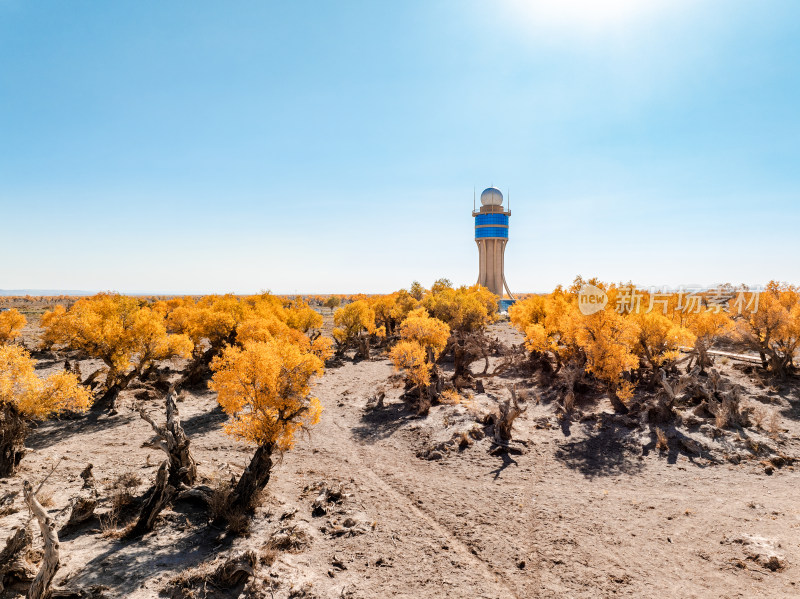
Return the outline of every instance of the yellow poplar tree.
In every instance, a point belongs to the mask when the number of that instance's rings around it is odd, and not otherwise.
[[[430,317],[424,307],[410,312],[408,316],[400,326],[400,333],[401,341],[394,345],[389,354],[396,370],[405,372],[408,382],[413,386],[417,387],[419,395],[418,411],[424,414],[430,406],[431,394],[431,374],[435,367],[435,363],[446,346],[451,331],[447,324],[435,318]]]
[[[341,356],[346,350],[354,345],[358,345],[358,353],[363,358],[369,358],[369,336],[375,334],[382,337],[385,333],[385,329],[376,327],[375,320],[375,312],[370,306],[367,300],[361,299],[348,304],[334,312],[334,323],[333,336],[337,346],[337,354]]]
[[[19,336],[27,321],[25,317],[17,309],[11,309],[0,313],[0,345],[9,343]]]
[[[273,453],[286,451],[292,447],[296,433],[317,423],[322,410],[319,400],[311,395],[311,379],[323,373],[323,362],[312,353],[307,353],[295,344],[285,339],[273,339],[263,342],[248,342],[243,348],[231,346],[212,362],[213,375],[209,387],[218,394],[218,403],[232,419],[225,427],[225,433],[258,446],[250,463],[240,478],[233,492],[230,506],[233,510],[242,511],[248,508],[252,499],[269,481]]]
[[[107,368],[105,394],[98,400],[97,405],[113,404],[119,392],[126,388],[130,381],[144,373],[158,361],[179,357],[189,357],[194,346],[187,335],[168,335],[162,314],[146,306],[141,306],[137,299],[115,294],[100,294],[93,297],[80,299],[69,310],[57,309],[42,316],[45,344],[79,351],[85,356],[102,360]]]
[[[661,313],[651,311],[635,313],[628,317],[638,326],[638,342],[634,350],[638,355],[641,361],[654,371],[671,363],[678,359],[681,347],[692,346],[696,340],[695,334],[686,328],[681,326]]]
[[[452,330],[464,332],[472,332],[480,330],[496,320],[498,314],[497,297],[486,288],[479,285],[454,289],[438,281],[422,301],[422,306],[427,309],[430,315],[448,324]]]
[[[747,311],[736,321],[736,336],[750,348],[759,353],[763,366],[781,377],[785,377],[790,369],[794,367],[794,356],[800,346],[800,293],[796,287],[771,281],[759,296],[758,310]]]
[[[427,353],[423,347],[418,343],[414,341],[400,341],[394,345],[390,351],[389,356],[396,370],[404,372],[410,384],[417,387],[421,401],[423,400],[423,396],[430,382],[430,374],[432,366],[427,359]]]
[[[43,419],[67,410],[84,412],[91,404],[91,392],[81,385],[73,373],[60,372],[43,379],[35,374],[35,360],[31,359],[27,351],[17,346],[0,346],[0,477],[10,476],[17,468],[24,454],[24,441],[27,431],[26,421]]]

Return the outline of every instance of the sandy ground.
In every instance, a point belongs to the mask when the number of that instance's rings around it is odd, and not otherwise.
[[[197,506],[184,502],[165,512],[155,531],[136,541],[121,541],[108,534],[109,523],[95,522],[61,537],[62,564],[55,585],[95,590],[96,596],[141,598],[163,596],[170,578],[204,562],[250,549],[260,551],[278,531],[289,531],[308,540],[297,550],[279,552],[271,566],[261,563],[247,589],[221,590],[207,588],[208,596],[401,598],[654,597],[800,597],[800,472],[788,465],[767,475],[759,459],[714,463],[679,450],[661,453],[648,446],[649,437],[624,431],[602,416],[612,411],[606,401],[590,408],[599,416],[562,427],[551,404],[530,404],[515,426],[516,453],[492,456],[488,437],[432,460],[416,457],[457,433],[475,428],[474,415],[508,396],[507,384],[530,385],[530,381],[514,376],[492,379],[483,393],[461,406],[435,406],[427,418],[413,417],[390,382],[391,365],[380,357],[329,369],[315,388],[325,408],[320,424],[281,459],[247,536],[233,537],[208,524]],[[132,389],[117,416],[45,422],[31,432],[22,469],[15,478],[0,481],[0,496],[20,489],[23,478],[38,483],[47,477],[42,490],[53,499],[48,511],[62,522],[68,514],[62,510],[81,488],[80,471],[90,462],[102,491],[124,472],[140,476],[139,495],[146,490],[163,455],[143,444],[152,438],[151,428],[132,411]],[[220,425],[225,419],[210,391],[189,392],[179,406],[203,478],[210,481],[238,476],[254,449],[225,436]],[[753,387],[752,398],[780,414],[784,431],[776,445],[787,455],[798,456],[800,403],[796,390],[779,391]],[[343,499],[327,504],[327,513],[314,515],[311,507],[321,488],[342,485]],[[15,512],[0,519],[2,538],[29,517],[19,496]],[[384,408],[367,409],[367,403],[380,387],[388,390]],[[493,326],[493,333],[512,341],[520,340],[507,324]],[[778,555],[784,568],[776,572],[764,567],[765,556]],[[162,402],[153,399],[145,404],[157,417]],[[727,374],[749,384],[747,376],[728,367]],[[60,363],[41,361],[42,372],[60,367]],[[91,362],[82,362],[84,374],[91,370]]]

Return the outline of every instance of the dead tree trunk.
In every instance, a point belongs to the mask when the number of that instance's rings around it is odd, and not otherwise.
[[[9,537],[4,548],[0,553],[0,593],[3,592],[6,583],[12,580],[20,580],[24,582],[30,582],[35,574],[35,570],[24,557],[23,552],[32,544],[32,536],[26,526],[22,526],[14,530],[13,534]]]
[[[137,536],[143,534],[152,530],[155,524],[156,518],[160,513],[172,500],[175,494],[175,488],[168,484],[168,460],[164,460],[157,471],[155,484],[151,489],[149,495],[144,504],[136,522],[129,532],[129,536]]]
[[[195,385],[202,381],[205,376],[210,373],[210,365],[214,357],[220,353],[221,349],[218,347],[211,347],[202,353],[196,356],[189,365],[185,374],[175,386],[177,388],[190,387]]]
[[[499,413],[494,420],[494,441],[499,445],[506,445],[512,440],[512,431],[514,420],[524,412],[527,408],[521,408],[518,403],[515,389],[510,387],[511,398],[499,404]]]
[[[629,410],[625,403],[621,400],[617,394],[616,388],[610,390],[609,394],[608,394],[610,402],[616,413],[621,414],[628,414]]]
[[[25,500],[29,508],[37,520],[44,540],[44,553],[40,569],[33,581],[27,595],[28,599],[47,599],[50,594],[50,588],[53,578],[59,567],[59,542],[55,527],[55,523],[47,514],[37,499],[30,483],[26,480],[23,484]]]
[[[80,525],[94,517],[94,513],[98,503],[98,496],[92,471],[93,465],[89,463],[86,468],[82,471],[80,475],[84,482],[79,495],[71,500],[71,509],[69,518],[67,522],[61,530],[62,533]]]
[[[158,426],[140,405],[139,410],[140,417],[148,422],[159,437],[159,446],[167,455],[169,463],[169,485],[177,489],[182,485],[191,486],[196,481],[197,469],[196,463],[190,451],[190,442],[181,425],[178,408],[176,403],[177,395],[173,387],[166,396],[166,425]]]
[[[647,409],[647,421],[651,424],[662,424],[670,422],[675,416],[674,406],[678,396],[682,393],[686,386],[687,382],[686,378],[681,379],[672,384],[667,380],[667,376],[664,370],[659,368],[656,378],[661,387],[661,391],[656,396],[655,403],[650,405]]]
[[[358,347],[358,355],[361,359],[368,360],[370,356],[370,344],[369,335],[365,333],[360,335],[357,339]]]
[[[269,481],[273,464],[272,457],[274,450],[274,444],[266,444],[258,447],[251,461],[243,472],[230,497],[229,504],[229,510],[233,513],[243,513],[251,508],[253,500]]]
[[[0,478],[13,476],[26,452],[24,443],[27,432],[27,425],[16,406],[8,403],[0,403]]]

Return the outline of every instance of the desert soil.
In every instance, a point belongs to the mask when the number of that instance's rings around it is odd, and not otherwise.
[[[758,457],[735,463],[696,456],[682,448],[659,453],[648,435],[623,430],[611,419],[608,400],[579,408],[595,417],[563,424],[552,403],[527,402],[528,410],[514,423],[515,452],[492,456],[489,438],[425,459],[440,443],[476,427],[475,418],[509,396],[509,385],[536,390],[531,381],[515,373],[487,380],[485,392],[459,405],[434,406],[427,418],[415,417],[400,398],[402,389],[391,382],[392,367],[383,356],[329,368],[314,388],[325,408],[321,422],[281,458],[247,535],[233,536],[208,523],[200,507],[183,501],[164,513],[155,530],[139,540],[118,540],[107,517],[61,536],[62,564],[55,581],[58,587],[93,590],[96,596],[142,598],[169,595],[169,580],[213,560],[251,549],[260,554],[277,533],[297,540],[298,545],[263,560],[246,589],[221,590],[206,585],[206,596],[399,598],[658,597],[736,598],[800,596],[800,472],[788,465],[767,474]],[[114,479],[131,472],[141,480],[134,493],[145,493],[163,456],[160,451],[142,444],[152,440],[152,429],[133,411],[135,388],[125,393],[118,415],[40,423],[28,437],[29,452],[17,477],[0,481],[0,497],[20,490],[24,478],[42,486],[50,514],[62,523],[83,482],[78,473],[90,462],[102,493],[107,497]],[[210,390],[187,390],[179,407],[203,479],[209,484],[241,474],[254,449],[223,434],[224,418]],[[728,365],[726,373],[753,387],[750,400],[778,413],[783,430],[775,446],[798,457],[800,402],[796,388],[778,390],[759,387]],[[12,503],[16,511],[0,519],[1,544],[12,529],[30,519],[20,495]],[[314,513],[312,505],[322,490],[342,488],[342,497]],[[521,340],[508,324],[497,324],[491,332],[511,343]],[[144,403],[157,420],[162,419],[163,403],[157,397]],[[384,406],[370,409],[367,402],[382,388],[387,392]],[[62,367],[62,361],[41,360],[42,373]],[[782,566],[774,571],[764,565],[773,554]],[[92,370],[92,361],[82,362],[84,375]],[[25,589],[8,589],[5,596],[14,597]],[[734,444],[732,431],[723,437]]]

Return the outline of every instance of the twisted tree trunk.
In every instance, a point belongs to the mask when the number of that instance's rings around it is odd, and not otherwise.
[[[274,444],[266,444],[258,447],[251,461],[245,469],[231,494],[229,502],[229,510],[233,513],[243,513],[251,508],[253,500],[269,481],[273,464],[272,455],[275,449]]]
[[[157,471],[155,484],[151,489],[148,497],[143,506],[136,523],[130,531],[129,536],[138,536],[153,529],[157,517],[160,513],[172,500],[175,495],[175,488],[168,484],[168,460],[164,460]]]
[[[15,529],[13,533],[8,539],[4,548],[0,553],[0,592],[1,594],[7,581],[18,580],[28,582],[32,580],[35,573],[35,569],[30,564],[24,557],[23,552],[32,544],[32,536],[26,525]]]
[[[37,499],[29,481],[25,480],[23,486],[25,500],[29,508],[37,520],[44,540],[44,553],[40,569],[33,581],[27,595],[28,599],[47,599],[50,594],[50,588],[53,578],[59,567],[59,542],[55,527],[55,523],[47,514]]]
[[[167,455],[169,463],[169,484],[176,489],[183,485],[190,486],[194,484],[197,474],[197,468],[196,463],[190,451],[190,442],[181,425],[178,408],[176,402],[177,394],[174,387],[168,392],[165,400],[166,406],[166,425],[158,426],[140,405],[139,412],[140,416],[149,423],[160,439],[159,446]]]
[[[213,346],[194,357],[192,361],[188,366],[186,370],[186,374],[175,385],[176,388],[190,387],[199,383],[210,371],[210,365],[214,358],[222,352],[222,347]]]
[[[167,454],[167,458],[159,467],[154,484],[134,526],[129,533],[132,537],[152,530],[157,517],[162,510],[173,501],[179,488],[193,486],[197,475],[196,463],[190,451],[190,442],[181,425],[176,400],[177,394],[173,386],[165,398],[167,422],[162,426],[157,425],[140,405],[139,411],[140,416],[149,423],[159,438],[159,447]]]
[[[18,468],[20,463],[26,452],[24,444],[28,428],[26,422],[14,404],[0,402],[0,478],[12,476]]]
[[[511,398],[499,404],[499,414],[495,417],[494,424],[494,441],[499,445],[506,445],[512,440],[512,431],[514,420],[522,414],[527,408],[521,408],[518,403],[515,389],[510,387]]]

